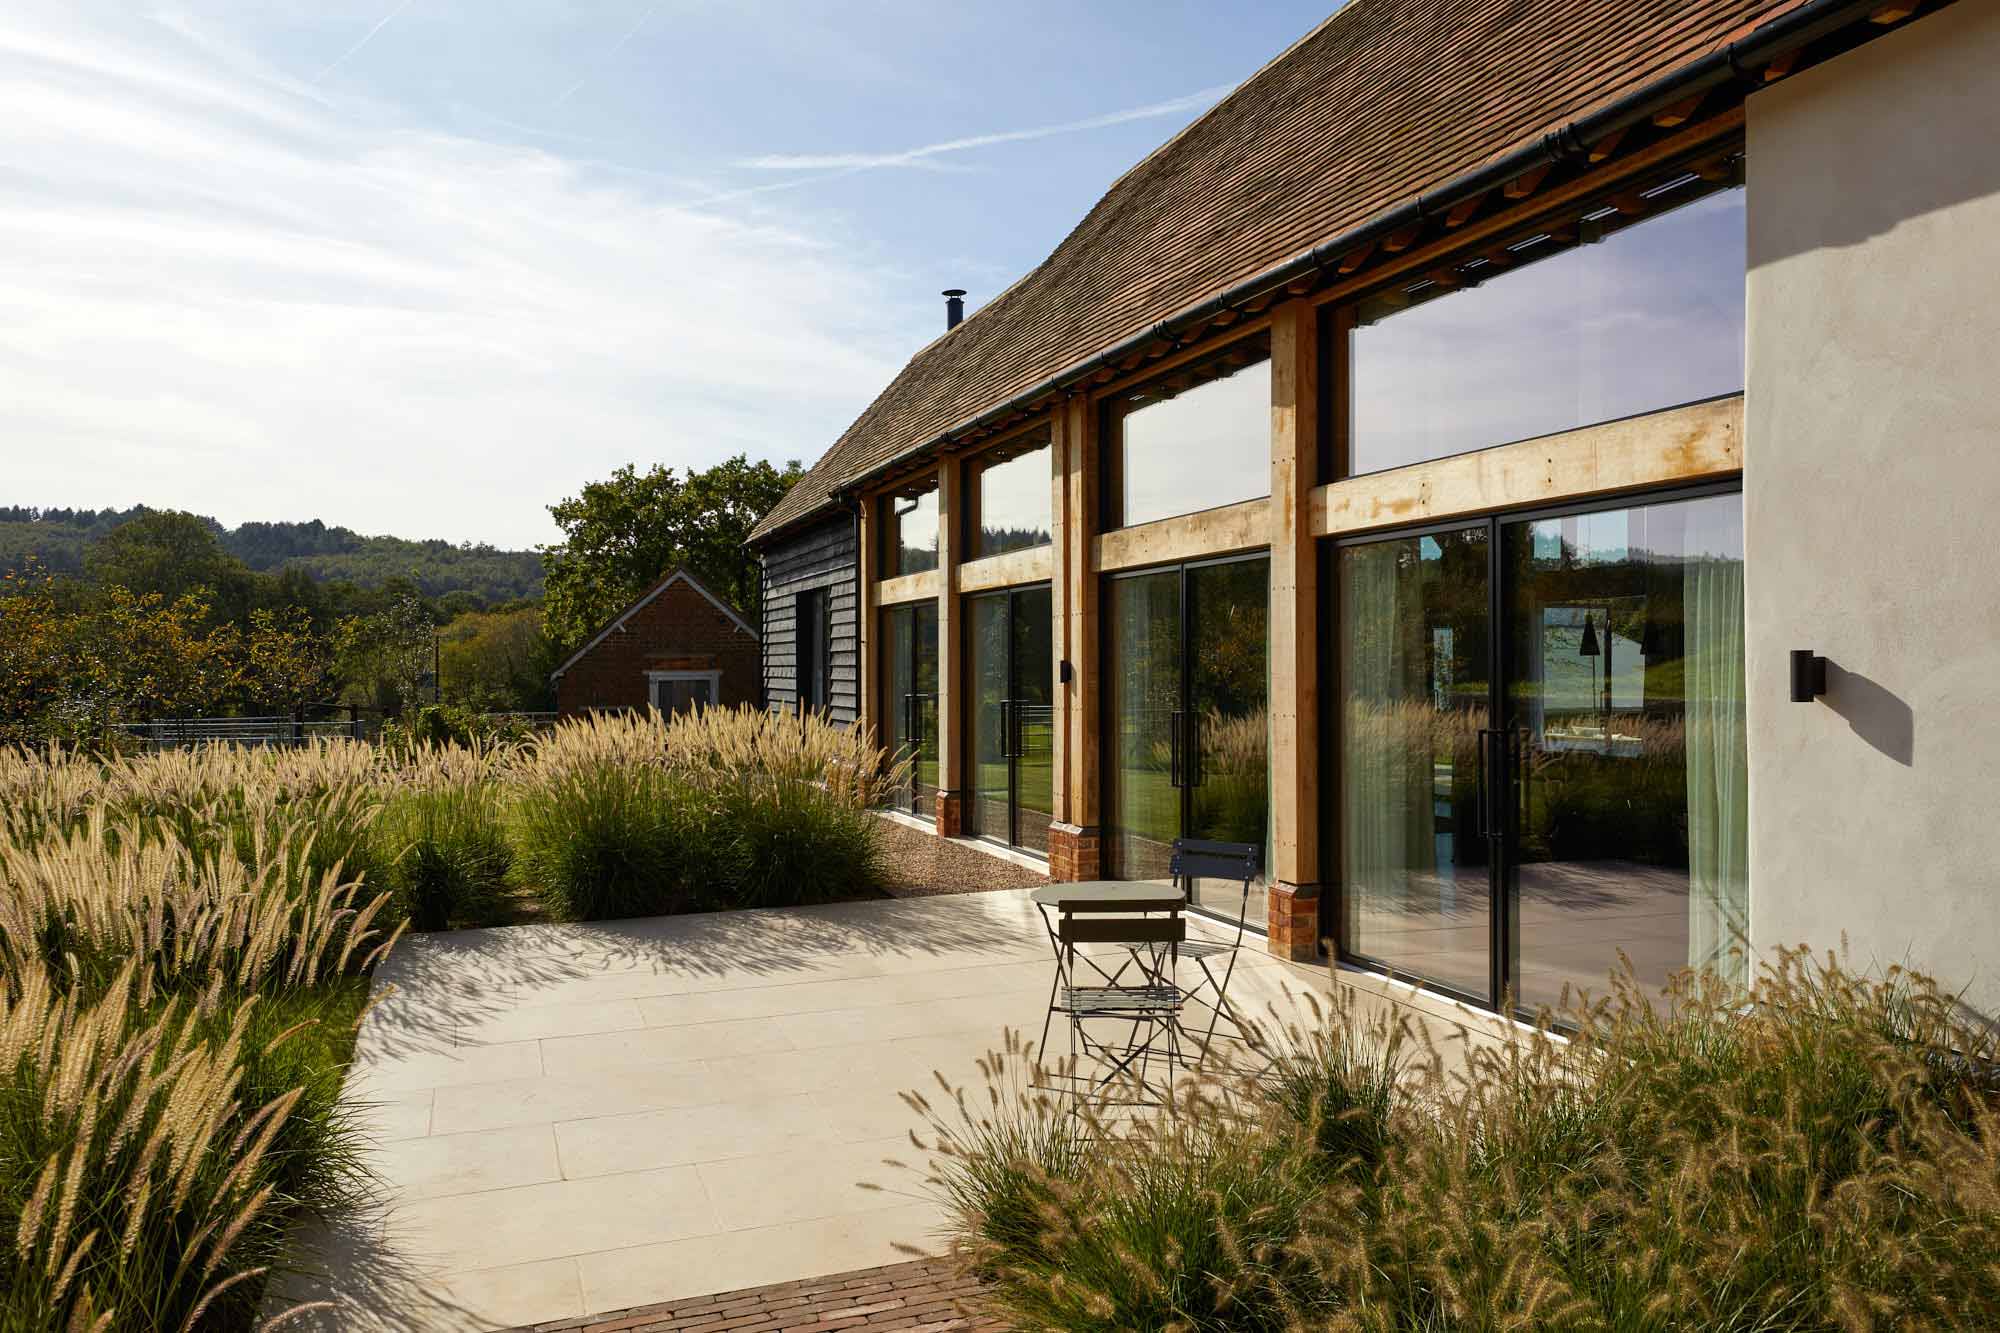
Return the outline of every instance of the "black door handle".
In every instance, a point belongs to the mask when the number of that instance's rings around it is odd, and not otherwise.
[[[1493,739],[1501,734],[1496,728],[1482,728],[1477,732],[1475,801],[1479,836],[1492,840],[1500,837],[1496,800],[1501,766],[1495,760]]]
[[[999,703],[999,758],[1013,758],[1011,715],[1013,700],[1003,698]]]
[[[1185,786],[1182,769],[1183,763],[1182,751],[1184,715],[1180,710],[1174,710],[1170,716],[1170,786],[1177,789]]]
[[[1204,786],[1205,776],[1201,740],[1201,716],[1199,712],[1191,712],[1186,716],[1188,784],[1192,788]]]

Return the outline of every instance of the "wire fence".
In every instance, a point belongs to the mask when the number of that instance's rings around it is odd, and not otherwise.
[[[388,717],[375,710],[349,705],[319,705],[285,714],[242,716],[165,718],[119,725],[117,729],[128,740],[147,750],[185,749],[210,744],[224,744],[250,748],[301,746],[317,740],[340,738],[371,740],[378,738]],[[478,714],[479,721],[498,727],[513,725],[540,732],[554,728],[557,713],[519,711]]]

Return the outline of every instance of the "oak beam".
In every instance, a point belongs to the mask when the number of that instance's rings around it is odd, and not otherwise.
[[[1095,538],[1093,568],[1100,573],[1255,549],[1268,545],[1270,500],[1258,498],[1190,515],[1175,517],[1110,531]]]
[[[958,562],[955,587],[959,593],[971,593],[1043,581],[1051,578],[1054,561],[1053,547],[1046,545]]]
[[[1051,820],[1055,823],[1069,822],[1071,699],[1061,683],[1062,665],[1071,659],[1069,612],[1071,595],[1068,558],[1072,547],[1067,533],[1074,520],[1071,510],[1067,475],[1070,446],[1069,411],[1061,406],[1052,415],[1050,434],[1050,511],[1052,544],[1035,552],[1044,557],[1044,569],[1051,586],[1051,654],[1057,679],[1052,684]],[[960,575],[962,589],[969,574],[989,560],[961,566]]]
[[[954,457],[941,461],[938,471],[937,663],[938,681],[937,721],[939,774],[936,815],[937,831],[944,836],[956,836],[961,832],[963,801],[963,728],[960,716],[961,633],[955,588],[961,526],[962,462]]]
[[[1743,398],[1733,396],[1336,482],[1317,488],[1311,500],[1311,530],[1315,536],[1331,536],[1663,485],[1717,479],[1739,472],[1744,466]]]
[[[1066,415],[1064,473],[1066,523],[1063,532],[1067,660],[1071,665],[1071,679],[1056,692],[1067,712],[1067,825],[1094,845],[1100,823],[1099,746],[1100,691],[1098,642],[1099,584],[1093,565],[1099,510],[1099,462],[1098,417],[1088,399],[1073,400]],[[1096,878],[1095,855],[1075,877]]]
[[[864,587],[872,586],[874,609],[937,598],[943,590],[943,578],[938,570],[931,570],[874,581],[871,586],[864,581]]]
[[[1546,163],[1508,181],[1503,188],[1503,197],[1510,200],[1520,200],[1529,197],[1539,187],[1552,169],[1553,163]]]
[[[1655,113],[1652,119],[1654,125],[1663,128],[1676,128],[1686,123],[1692,118],[1706,94],[1705,91],[1696,93],[1672,104]]]
[[[1305,903],[1316,903],[1320,878],[1318,827],[1317,561],[1310,520],[1310,501],[1317,475],[1319,386],[1318,321],[1316,309],[1302,302],[1283,307],[1272,329],[1271,492],[1268,509],[1271,570],[1270,671],[1271,778],[1275,845],[1267,871],[1273,882],[1270,941],[1273,952],[1299,960],[1315,956],[1318,945],[1316,910],[1305,912]],[[1302,938],[1298,926],[1309,920],[1313,923]]]

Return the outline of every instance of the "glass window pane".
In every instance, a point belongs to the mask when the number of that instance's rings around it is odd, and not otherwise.
[[[1355,328],[1351,337],[1351,473],[1372,472],[1666,408],[1742,390],[1744,382],[1744,296],[1746,257],[1743,189],[1729,189],[1534,262],[1535,246],[1517,247],[1520,264],[1474,288],[1445,294]]]
[[[1708,966],[1741,981],[1747,914],[1747,822],[1741,497],[1726,495],[1506,525],[1505,556],[1510,564],[1508,721],[1522,756],[1515,769],[1516,851],[1511,859],[1517,999],[1526,1008],[1561,1005],[1566,990],[1603,994],[1623,954],[1643,988],[1655,994],[1679,968]]]
[[[1492,990],[1490,856],[1477,813],[1481,787],[1478,740],[1488,723],[1488,530],[1482,525],[1425,536],[1399,538],[1343,548],[1339,554],[1339,667],[1343,698],[1339,739],[1340,847],[1346,949],[1402,973],[1485,999]]]
[[[1119,509],[1113,526],[1126,526],[1227,505],[1269,495],[1271,399],[1268,338],[1260,336],[1235,345],[1216,358],[1190,365],[1114,399],[1109,412],[1110,428],[1115,431],[1116,499]]]
[[[938,567],[938,496],[934,480],[919,494],[891,494],[885,501],[888,577],[933,570]]]
[[[1020,454],[979,463],[976,476],[978,531],[973,534],[972,547],[975,558],[1051,543],[1052,484],[1050,447],[1045,443]]]

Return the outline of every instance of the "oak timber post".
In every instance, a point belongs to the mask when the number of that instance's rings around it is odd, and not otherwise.
[[[1099,781],[1097,580],[1093,556],[1098,524],[1098,442],[1094,406],[1087,397],[1076,397],[1059,409],[1055,437],[1061,448],[1051,451],[1061,462],[1053,599],[1062,617],[1062,659],[1071,665],[1069,682],[1059,684],[1055,694],[1061,737],[1061,796],[1049,838],[1051,878],[1060,881],[1091,880],[1102,874]]]
[[[1318,470],[1319,364],[1317,311],[1307,302],[1295,300],[1278,309],[1271,331],[1272,385],[1270,534],[1272,790],[1275,844],[1269,856],[1268,943],[1272,953],[1298,961],[1315,957],[1319,946],[1319,788],[1318,607],[1317,560],[1309,510]]]
[[[938,788],[936,803],[936,828],[939,836],[956,837],[963,831],[964,741],[958,702],[962,653],[958,611],[957,574],[961,512],[961,466],[957,459],[947,456],[940,460],[938,471],[937,557],[939,589],[937,601],[937,698]]]

